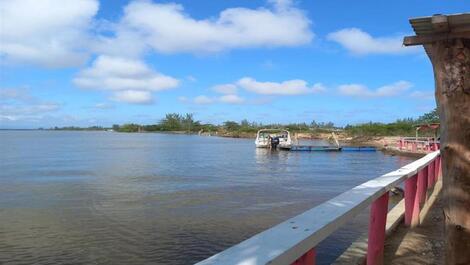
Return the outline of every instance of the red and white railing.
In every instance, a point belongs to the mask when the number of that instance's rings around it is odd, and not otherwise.
[[[414,152],[423,152],[427,153],[439,150],[440,147],[440,143],[433,138],[421,137],[406,137],[399,139],[397,142],[397,148],[400,150]]]
[[[228,265],[255,265],[268,264],[272,265],[279,264],[311,265],[315,264],[315,246],[359,213],[370,205],[370,211],[367,260],[367,265],[382,264],[389,194],[390,190],[403,182],[405,187],[405,224],[409,226],[416,226],[419,222],[420,205],[426,200],[426,191],[436,183],[440,172],[440,152],[436,151],[397,170],[386,174],[357,186],[322,204],[256,235],[209,258],[196,264],[199,265],[219,264]]]

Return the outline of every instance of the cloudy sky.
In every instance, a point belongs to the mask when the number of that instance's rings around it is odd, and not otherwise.
[[[398,118],[415,117],[434,108],[432,67],[421,47],[401,47],[403,35],[413,35],[408,19],[412,17],[469,11],[464,1],[348,1],[266,0],[184,1],[130,0],[107,1],[89,0],[0,0],[0,128],[30,128],[71,125],[84,126],[131,122],[154,124],[168,112],[193,113],[199,121],[216,123],[247,118],[259,122],[289,122],[332,121],[339,125],[371,121],[391,121]]]

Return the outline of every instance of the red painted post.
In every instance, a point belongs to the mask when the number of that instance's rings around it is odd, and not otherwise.
[[[412,152],[416,152],[417,148],[417,144],[418,143],[414,142],[412,144]]]
[[[316,252],[314,247],[313,249],[312,249],[308,251],[293,263],[291,264],[294,265],[315,265],[315,260]]]
[[[438,157],[436,157],[433,161],[434,166],[433,170],[434,168],[434,173],[433,178],[434,184],[437,182],[438,176],[437,177],[438,171]]]
[[[368,238],[367,265],[379,265],[383,264],[383,254],[385,237],[385,233],[386,221],[388,210],[388,202],[389,196],[388,191],[372,203],[370,211],[369,229]]]
[[[438,180],[441,176],[442,178],[442,156],[439,155],[439,167],[437,169],[437,178]]]
[[[426,197],[427,175],[427,167],[425,167],[418,172],[417,189],[417,197],[419,200],[419,204],[421,204],[425,201]]]
[[[441,158],[439,155],[437,158],[436,156],[435,163],[436,163],[435,170],[435,180],[437,183],[438,178],[439,180],[440,170]]]
[[[428,188],[431,188],[434,184],[434,161],[433,161],[428,164]]]
[[[442,178],[442,156],[439,156],[439,164],[438,175],[438,179],[441,178]]]
[[[415,227],[419,222],[419,200],[417,196],[417,175],[415,175],[405,180],[405,225]]]

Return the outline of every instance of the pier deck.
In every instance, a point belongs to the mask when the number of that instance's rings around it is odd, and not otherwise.
[[[284,150],[295,151],[305,151],[312,152],[316,151],[331,152],[348,151],[346,152],[374,152],[378,150],[374,147],[370,146],[344,146],[340,147],[332,146],[324,146],[304,145],[294,145],[288,149],[284,149]]]

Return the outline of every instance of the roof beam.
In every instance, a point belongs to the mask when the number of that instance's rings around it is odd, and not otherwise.
[[[449,25],[447,16],[443,15],[436,15],[431,18],[431,20],[432,26],[434,30],[434,32],[439,33],[444,32],[448,32],[449,30]]]
[[[461,38],[470,39],[470,31],[465,31],[467,32],[459,32],[441,33],[431,34],[412,36],[408,36],[404,37],[403,44],[406,46],[412,46],[417,45],[430,44],[439,41]]]

